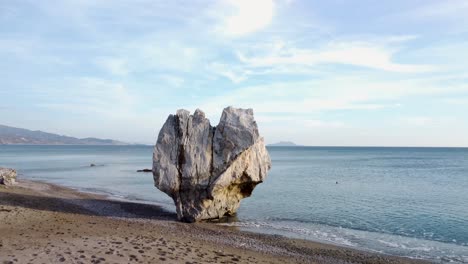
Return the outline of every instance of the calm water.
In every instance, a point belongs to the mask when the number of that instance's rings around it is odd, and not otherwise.
[[[295,148],[275,147],[269,149],[273,166],[266,181],[255,189],[252,197],[243,201],[236,220],[226,224],[257,232],[271,233],[331,243],[391,254],[430,259],[437,262],[449,262],[468,263],[468,149],[440,148],[352,148],[330,147],[301,147]],[[152,175],[147,173],[136,173],[136,169],[151,168],[152,146],[0,146],[0,166],[17,168],[22,178],[37,179],[95,192],[101,192],[127,199],[137,199],[160,204],[174,211],[172,201],[164,194],[153,187]],[[89,167],[89,163],[96,163],[97,167]]]

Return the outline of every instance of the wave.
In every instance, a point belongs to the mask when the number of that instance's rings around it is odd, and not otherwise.
[[[290,221],[241,221],[238,222],[222,223],[218,224],[221,225],[237,227],[243,230],[260,233],[282,235],[288,237],[303,239],[353,248],[375,252],[392,255],[404,256],[411,258],[428,260],[440,263],[468,263],[468,245],[459,245],[402,236],[376,232],[372,232],[318,224]]]

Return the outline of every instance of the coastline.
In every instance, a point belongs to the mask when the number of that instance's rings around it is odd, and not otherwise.
[[[145,263],[157,262],[165,263],[327,263],[429,263],[425,261],[378,254],[332,245],[274,235],[267,235],[241,231],[236,228],[206,223],[187,224],[178,222],[175,214],[155,205],[111,199],[103,195],[84,193],[69,188],[47,183],[20,179],[18,185],[6,187],[0,186],[0,234],[0,261],[15,261],[21,263],[63,262],[86,263],[120,263],[124,262]]]

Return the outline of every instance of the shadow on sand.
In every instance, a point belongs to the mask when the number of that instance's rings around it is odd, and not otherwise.
[[[78,214],[98,216],[131,218],[136,219],[152,219],[172,221],[177,221],[177,215],[173,212],[168,211],[159,206],[150,204],[113,200],[82,198],[73,199],[69,198],[50,197],[11,193],[0,192],[0,205],[9,206],[14,206],[38,210],[57,212]]]

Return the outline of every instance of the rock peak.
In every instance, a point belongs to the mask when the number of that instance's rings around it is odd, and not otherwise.
[[[176,111],[176,115],[179,116],[183,116],[188,115],[191,113],[187,110],[183,109],[179,109]]]
[[[187,110],[178,110],[176,115],[170,115],[159,133],[153,156],[153,174],[156,187],[174,199],[179,220],[191,222],[206,219],[220,218],[227,215],[233,215],[237,211],[241,199],[250,196],[256,185],[262,182],[271,166],[271,162],[263,140],[259,135],[258,128],[253,116],[253,110],[230,107],[226,107],[223,111],[218,127],[212,127],[202,111],[197,109],[192,116]]]

